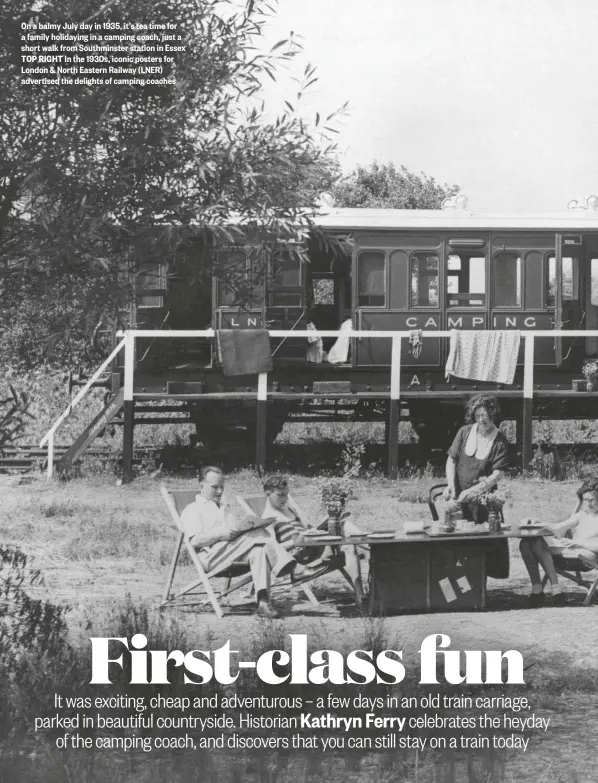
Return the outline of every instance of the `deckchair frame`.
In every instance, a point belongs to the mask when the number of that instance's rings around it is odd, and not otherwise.
[[[260,510],[261,505],[265,502],[264,496],[253,496],[246,498],[238,494],[236,497],[237,502],[246,513],[260,516],[263,512],[263,508]],[[357,592],[352,579],[342,565],[338,566],[330,565],[332,566],[323,566],[322,571],[319,571],[310,578],[312,579],[334,571],[339,571],[354,592]],[[303,518],[307,516],[293,498],[289,495],[288,499],[294,508],[296,508]],[[254,506],[257,502],[260,506]],[[363,598],[359,594],[358,599]],[[314,601],[318,603],[314,596]]]
[[[181,525],[180,516],[176,506],[175,495],[180,494],[197,494],[184,490],[170,490],[163,485],[160,491],[178,532],[177,540],[168,573],[167,580],[160,608],[173,604],[181,605],[180,598],[188,596],[202,597],[197,588],[204,587],[206,597],[202,600],[192,602],[200,606],[210,602],[219,620],[224,616],[219,600],[252,582],[249,565],[245,563],[234,563],[227,568],[207,571],[202,564],[195,549],[191,544]],[[172,586],[181,551],[184,545],[195,568],[198,577],[171,593]],[[227,582],[225,589],[217,593],[212,586],[210,580],[216,578],[226,578]],[[234,577],[236,581],[232,584]]]
[[[578,555],[571,557],[560,554],[552,555],[557,574],[587,589],[583,602],[583,606],[588,606],[592,600],[594,595],[598,589],[598,561],[593,561],[583,555]],[[596,576],[592,579],[584,579],[581,573],[587,573],[592,571],[596,571]],[[580,498],[572,514],[577,513],[581,508],[583,504],[583,498]],[[542,585],[545,586],[549,577],[545,574]],[[569,533],[567,537],[572,535]]]
[[[249,564],[244,562],[234,562],[226,569],[218,568],[207,572],[202,564],[197,552],[190,542],[181,524],[179,512],[177,508],[175,496],[189,495],[189,502],[193,502],[193,498],[196,493],[188,490],[170,490],[162,485],[161,493],[178,533],[176,542],[168,573],[165,589],[159,608],[175,605],[185,605],[178,600],[186,596],[204,600],[189,601],[190,604],[201,606],[210,602],[219,620],[224,616],[220,600],[230,594],[252,583]],[[182,547],[187,550],[197,573],[197,577],[173,592],[172,587]],[[324,566],[303,580],[292,582],[288,579],[281,580],[277,586],[288,588],[300,587],[313,605],[318,606],[319,604],[307,582],[330,571],[330,567]],[[227,580],[225,588],[217,593],[214,589],[210,581],[216,578]],[[205,595],[198,590],[204,587]]]

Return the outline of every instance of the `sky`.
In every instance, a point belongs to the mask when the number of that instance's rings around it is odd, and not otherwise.
[[[595,0],[279,0],[277,14],[269,25],[264,41],[268,47],[292,31],[302,36],[304,50],[297,65],[315,64],[319,80],[300,101],[302,115],[312,119],[318,110],[323,117],[348,100],[350,113],[337,124],[340,159],[345,170],[374,161],[391,162],[434,177],[439,183],[459,184],[473,211],[563,211],[572,198],[582,202],[592,193],[598,194],[598,91],[596,83],[598,4]],[[295,104],[296,84],[284,78],[278,83],[265,85],[267,103],[275,108],[286,98]]]

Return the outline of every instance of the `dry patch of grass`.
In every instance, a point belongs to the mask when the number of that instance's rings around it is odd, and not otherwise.
[[[307,633],[313,645],[336,649],[405,649],[408,670],[414,669],[418,646],[427,633],[448,633],[457,649],[520,649],[529,668],[528,692],[540,710],[554,717],[555,729],[534,738],[528,753],[506,758],[478,759],[421,757],[415,779],[413,757],[392,753],[316,755],[200,757],[196,754],[149,758],[151,769],[137,759],[116,754],[94,755],[95,772],[80,753],[68,758],[46,750],[45,773],[52,772],[58,781],[110,779],[116,769],[134,783],[158,780],[191,780],[200,761],[207,781],[305,781],[319,779],[355,782],[373,778],[384,783],[431,783],[435,780],[534,783],[594,783],[593,749],[588,741],[588,727],[594,724],[598,674],[595,655],[595,606],[583,610],[577,588],[567,585],[572,605],[568,608],[512,611],[506,596],[519,596],[521,609],[529,586],[519,555],[513,547],[510,580],[489,583],[494,611],[482,614],[426,615],[375,620],[340,615],[334,603],[323,603],[319,614],[303,603],[296,607],[297,595],[281,597],[286,619],[278,623],[259,623],[252,614],[229,613],[218,623],[211,612],[190,609],[160,613],[153,608],[160,595],[176,538],[159,493],[159,482],[146,479],[118,488],[112,479],[98,478],[48,485],[42,479],[21,487],[1,482],[0,533],[33,554],[46,579],[43,595],[72,607],[68,619],[70,644],[87,651],[89,635],[131,636],[135,631],[146,633],[154,649],[213,649],[230,639],[233,646],[246,652],[287,646],[289,633]],[[355,480],[349,507],[356,523],[366,530],[385,528],[413,519],[428,520],[427,489],[435,481],[428,477],[394,481],[375,476]],[[507,519],[532,516],[551,520],[565,517],[572,508],[577,481],[561,483],[515,479],[507,483],[513,502],[506,510]],[[321,480],[292,476],[291,493],[315,520],[321,515],[319,492]],[[66,677],[56,656],[46,682],[43,670],[29,684],[40,704],[50,703],[59,677]],[[259,493],[261,480],[249,470],[228,477],[228,497]],[[315,584],[317,597],[341,602],[350,597],[342,581],[332,577]],[[27,755],[14,760],[21,781],[41,781]],[[83,662],[68,663],[80,689],[85,682]],[[193,488],[194,480],[169,479],[172,488]],[[28,734],[24,747],[34,753],[37,746]]]

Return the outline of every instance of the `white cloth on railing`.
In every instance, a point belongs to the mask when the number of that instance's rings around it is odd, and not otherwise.
[[[350,348],[350,337],[340,334],[336,341],[329,352],[327,357],[327,361],[332,364],[342,364],[347,362]],[[352,331],[352,320],[349,318],[344,321],[339,330],[341,333]]]
[[[447,380],[452,375],[466,379],[509,384],[513,384],[520,344],[521,334],[518,330],[481,331],[475,330],[451,330],[449,355],[445,369]]]
[[[323,343],[322,338],[318,335],[311,335],[307,337],[308,346],[307,351],[307,362],[321,364],[323,360]],[[306,327],[307,331],[317,331],[316,327],[312,321],[308,322]]]

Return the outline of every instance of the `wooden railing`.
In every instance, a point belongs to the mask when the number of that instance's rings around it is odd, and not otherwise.
[[[54,436],[56,431],[65,419],[70,415],[73,410],[85,397],[99,377],[127,344],[124,338],[104,361],[62,413],[42,439],[39,444],[42,448],[47,442],[47,477],[49,481],[53,478],[54,465]]]
[[[196,338],[215,338],[214,329],[201,330],[126,330],[122,340],[44,437],[39,445],[48,444],[48,477],[52,478],[53,466],[53,439],[56,429],[82,399],[101,373],[124,347],[124,427],[123,464],[127,473],[127,466],[132,460],[132,437],[127,439],[128,428],[132,432],[133,415],[135,363],[135,347],[137,338],[167,339]],[[414,333],[408,330],[398,331],[357,330],[353,331],[325,330],[269,330],[270,338],[311,338],[319,336],[325,338],[344,336],[353,339],[392,339],[390,374],[389,407],[389,475],[397,475],[397,462],[401,361],[402,340],[410,337]],[[574,338],[598,337],[598,330],[535,330],[521,332],[521,337],[524,342],[524,379],[522,392],[523,408],[523,460],[526,465],[531,459],[532,407],[534,381],[534,348],[536,339],[561,337]],[[256,460],[259,467],[265,454],[266,406],[268,395],[267,373],[260,373],[256,393],[258,442],[256,446]],[[450,338],[452,331],[431,331],[420,331],[422,338]],[[247,392],[242,392],[240,396],[247,398]],[[234,391],[226,396],[234,397]]]

